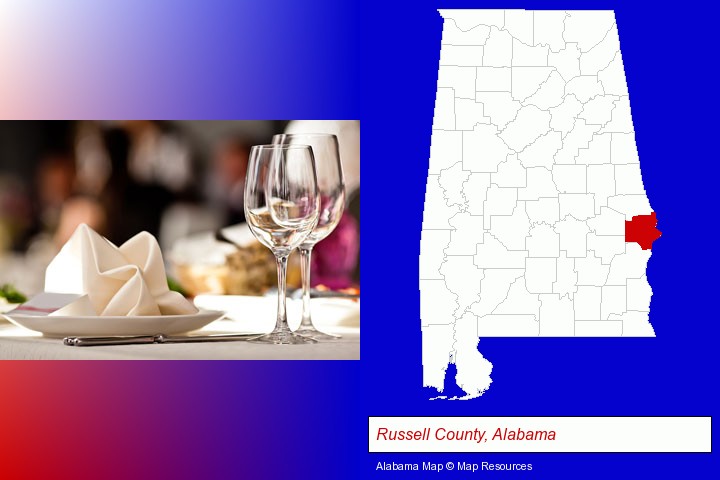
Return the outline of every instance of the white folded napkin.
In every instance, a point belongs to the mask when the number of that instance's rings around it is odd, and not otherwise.
[[[45,280],[45,292],[79,294],[84,295],[53,314],[56,315],[143,316],[192,314],[198,312],[197,308],[180,294],[169,290],[160,248],[155,238],[147,232],[140,233],[118,247],[83,223],[76,230],[47,268]]]

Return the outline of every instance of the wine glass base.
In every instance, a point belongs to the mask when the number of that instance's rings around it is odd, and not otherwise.
[[[340,335],[336,335],[323,332],[318,330],[312,326],[308,327],[301,327],[294,331],[295,334],[299,335],[316,340],[334,340],[342,338]]]
[[[299,335],[289,331],[280,331],[276,332],[272,332],[246,341],[249,343],[272,344],[309,344],[318,343],[315,339]]]

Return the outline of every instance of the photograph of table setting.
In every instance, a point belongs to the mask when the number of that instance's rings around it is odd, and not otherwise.
[[[359,301],[359,121],[165,121],[83,122],[0,122],[0,359],[359,359],[360,306]]]

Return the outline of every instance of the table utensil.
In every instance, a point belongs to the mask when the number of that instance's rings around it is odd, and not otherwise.
[[[157,344],[180,343],[209,342],[242,341],[258,337],[262,334],[257,333],[253,334],[229,334],[207,335],[183,336],[172,336],[165,334],[129,336],[89,337],[77,336],[65,337],[63,340],[64,345],[71,346],[105,346],[118,345],[141,344]]]

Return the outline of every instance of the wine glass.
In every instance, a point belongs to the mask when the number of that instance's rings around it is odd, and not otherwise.
[[[277,319],[275,328],[271,333],[249,340],[256,343],[289,344],[316,343],[313,339],[293,333],[288,326],[286,311],[286,273],[288,257],[293,249],[297,248],[306,238],[317,224],[319,216],[319,199],[314,159],[312,149],[306,145],[260,145],[251,147],[244,195],[246,219],[252,233],[261,243],[271,249],[276,258],[278,271],[278,298]]]
[[[301,268],[303,295],[302,321],[295,333],[316,339],[334,339],[340,336],[322,332],[316,329],[312,322],[310,305],[310,275],[312,250],[315,244],[328,236],[336,227],[343,213],[345,200],[345,188],[342,167],[339,154],[338,141],[336,135],[326,134],[281,134],[274,136],[273,143],[283,145],[308,145],[312,147],[316,168],[320,201],[319,219],[317,225],[299,246],[301,257]]]

